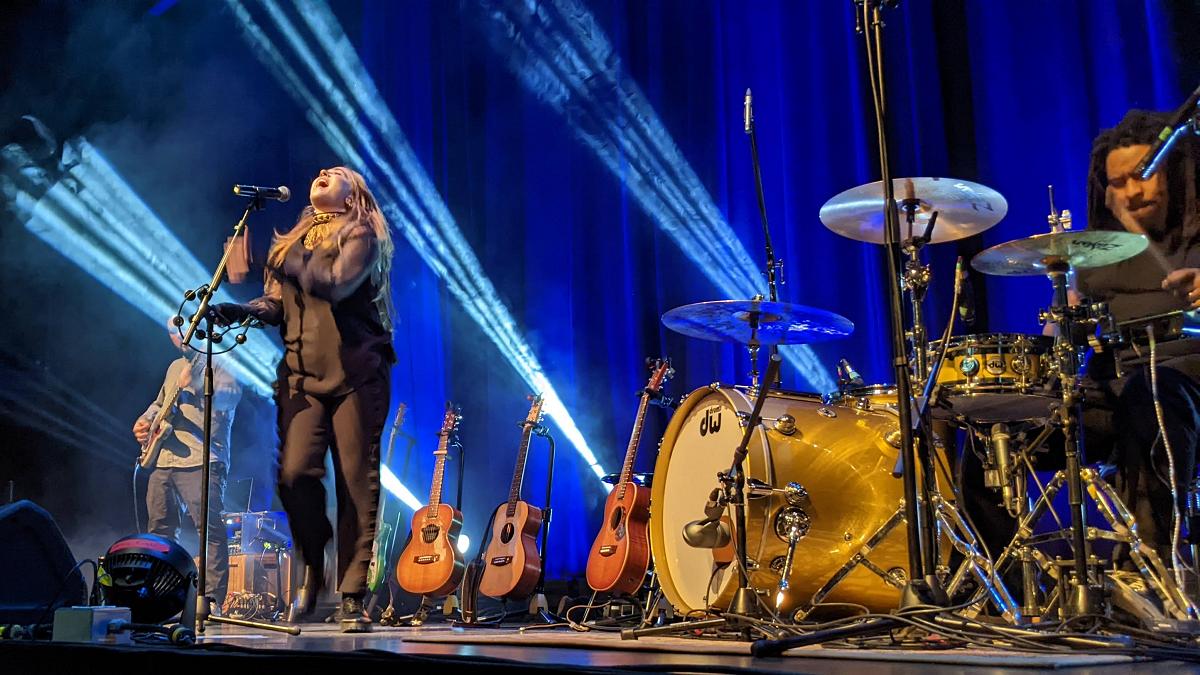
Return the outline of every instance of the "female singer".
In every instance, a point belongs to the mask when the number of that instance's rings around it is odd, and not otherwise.
[[[299,616],[311,615],[324,581],[324,547],[334,532],[325,514],[324,461],[327,449],[332,451],[336,487],[338,549],[337,568],[343,632],[365,632],[371,627],[362,605],[374,537],[379,489],[380,438],[389,408],[389,370],[395,358],[391,343],[391,303],[389,277],[393,248],[386,221],[361,175],[343,166],[321,171],[310,187],[310,201],[289,233],[277,233],[266,262],[264,295],[246,304],[222,303],[212,308],[218,322],[238,322],[251,315],[280,329],[285,350],[275,386],[279,437],[279,492],[297,546],[305,564],[305,580],[298,599]]]

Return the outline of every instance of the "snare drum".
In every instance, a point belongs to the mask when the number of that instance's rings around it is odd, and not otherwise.
[[[949,340],[937,381],[941,389],[940,398],[945,408],[934,408],[933,415],[940,417],[962,417],[979,423],[1018,421],[1048,417],[1059,398],[1054,384],[1052,360],[1053,339],[1049,337],[1023,334],[990,333],[954,337]],[[941,340],[931,343],[930,353],[936,355],[941,347]]]
[[[902,479],[892,474],[898,462],[899,429],[893,406],[882,405],[887,392],[877,392],[881,406],[859,406],[850,401],[825,403],[819,395],[770,391],[762,412],[764,423],[752,434],[746,466],[747,477],[780,488],[793,481],[803,486],[810,498],[801,508],[779,494],[747,499],[747,536],[751,586],[772,605],[787,551],[785,522],[799,517],[809,529],[796,546],[789,593],[778,606],[782,612],[808,606],[817,591],[824,593],[823,600],[859,603],[877,611],[896,608],[907,573],[907,541],[904,521],[897,515],[903,500]],[[703,517],[707,495],[717,484],[716,473],[727,470],[743,433],[742,421],[753,408],[753,398],[742,388],[705,387],[691,393],[678,408],[664,435],[655,468],[650,529],[653,560],[665,596],[681,613],[728,605],[737,586],[736,566],[722,564],[712,549],[692,548],[682,538],[683,525]],[[869,540],[883,534],[861,565],[853,561]]]

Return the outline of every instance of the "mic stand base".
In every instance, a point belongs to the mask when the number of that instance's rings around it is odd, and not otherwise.
[[[724,628],[741,632],[747,640],[753,631],[773,641],[778,634],[769,632],[754,623],[735,616],[683,621],[679,623],[662,626],[637,629],[621,629],[621,640],[636,640],[642,637],[648,637]]]
[[[899,605],[901,610],[917,607],[948,607],[950,603],[947,593],[938,578],[933,575],[927,575],[922,579],[911,579],[904,585]]]
[[[734,597],[729,606],[728,612],[732,614],[744,616],[758,617],[760,613],[756,594],[753,589],[746,587],[741,587],[736,590]]]
[[[301,628],[297,626],[280,625],[211,615],[211,607],[212,599],[206,596],[197,595],[195,613],[196,623],[200,628],[199,633],[203,633],[204,624],[209,623],[223,624],[285,633],[291,635],[301,635]]]

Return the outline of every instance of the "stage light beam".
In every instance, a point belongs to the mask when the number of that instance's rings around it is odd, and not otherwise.
[[[176,311],[183,288],[192,287],[211,277],[191,252],[172,234],[94,146],[81,137],[65,143],[64,165],[70,167],[60,179],[51,183],[45,173],[20,171],[20,183],[6,172],[0,173],[0,187],[12,210],[26,228],[151,319],[156,326]],[[225,363],[241,382],[265,395],[271,394],[275,365],[283,356],[276,346],[264,340],[252,340],[232,351]],[[412,510],[423,505],[387,466],[381,466],[380,484]],[[4,160],[11,167],[25,167],[27,158],[15,156],[15,149],[5,147]],[[216,295],[216,301],[234,301],[221,289]]]
[[[492,44],[526,88],[569,121],[580,141],[627,187],[644,210],[727,299],[747,299],[767,292],[761,264],[752,259],[644,94],[622,68],[620,60],[589,10],[577,0],[547,0],[540,2],[517,2],[510,0],[472,0],[482,11]],[[783,346],[780,353],[816,391],[833,391],[837,385],[827,369],[808,346]]]
[[[364,175],[371,185],[392,226],[400,232],[533,391],[545,395],[545,411],[598,479],[606,474],[507,309],[383,99],[345,33],[326,3],[316,0],[297,0],[294,5],[299,21],[312,37],[308,37],[280,2],[265,0],[258,2],[282,39],[280,44],[272,39],[241,0],[227,0],[247,39],[262,61],[300,106],[305,107],[310,121],[328,144]],[[291,63],[297,63],[308,73],[304,76]],[[284,49],[295,58],[285,57]]]

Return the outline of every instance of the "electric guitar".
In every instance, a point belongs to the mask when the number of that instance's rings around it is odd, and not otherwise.
[[[156,413],[151,423],[148,437],[145,443],[141,446],[138,463],[142,469],[151,469],[155,467],[164,442],[173,433],[174,425],[170,422],[178,411],[177,404],[183,388],[178,386],[178,381],[175,381],[173,390]],[[187,367],[194,370],[195,362],[190,359]]]
[[[383,582],[387,575],[389,562],[394,544],[395,527],[385,516],[386,499],[381,499],[376,536],[373,545],[372,557],[369,566],[367,578],[368,591],[374,593]],[[398,405],[388,443],[388,449],[383,463],[384,467],[390,465],[397,433],[405,421],[407,406],[402,401]]]
[[[586,579],[592,589],[598,592],[633,594],[641,587],[650,562],[650,549],[648,535],[650,511],[650,488],[637,485],[632,479],[632,472],[650,400],[660,393],[663,382],[673,374],[669,360],[661,359],[651,363],[652,374],[641,398],[619,481],[607,497],[601,528],[593,543],[586,566]]]
[[[452,593],[460,583],[465,569],[464,557],[457,547],[457,541],[462,525],[462,514],[454,507],[441,501],[445,462],[450,444],[461,418],[457,410],[449,403],[439,435],[440,439],[435,455],[435,465],[428,505],[421,508],[412,516],[410,541],[398,558],[396,565],[396,582],[406,591],[414,595],[443,596]]]
[[[484,557],[485,567],[479,585],[479,591],[493,599],[527,597],[536,587],[542,571],[536,540],[543,518],[542,510],[520,499],[521,489],[531,435],[542,419],[543,396],[539,395],[530,397],[532,403],[526,419],[521,423],[523,429],[508,501],[498,507],[494,515],[491,535]]]

